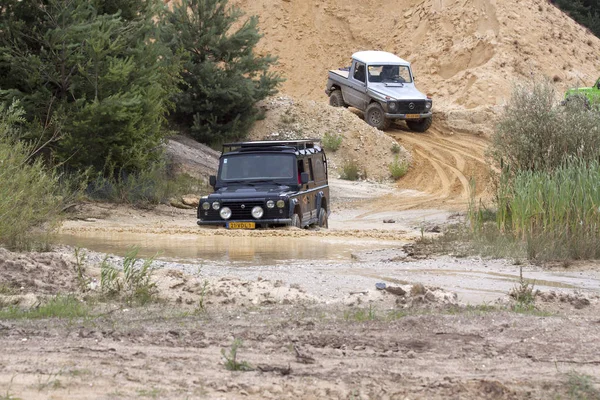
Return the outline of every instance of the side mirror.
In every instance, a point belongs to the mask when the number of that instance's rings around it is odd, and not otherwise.
[[[302,172],[300,178],[301,184],[307,184],[309,181],[309,174],[305,172]]]
[[[212,185],[213,189],[216,185],[216,176],[212,175],[210,176],[209,177],[209,183],[211,187]]]

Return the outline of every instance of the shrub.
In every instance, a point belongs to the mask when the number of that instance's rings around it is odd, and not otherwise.
[[[391,148],[391,152],[394,154],[399,154],[401,150],[401,148],[398,143],[394,143]]]
[[[351,160],[346,160],[342,166],[341,180],[342,179],[353,181],[355,181],[359,179],[359,174],[360,174],[358,165],[355,161]]]
[[[595,108],[588,109],[577,102],[569,102],[564,106],[557,104],[556,93],[551,83],[546,80],[516,86],[511,98],[504,111],[493,135],[489,153],[496,167],[503,170],[511,177],[519,171],[528,170],[541,170],[550,171],[558,167],[567,159],[573,157],[588,160],[596,158],[600,147],[600,112]]]
[[[324,134],[322,141],[323,148],[327,151],[335,152],[339,149],[343,140],[343,136],[338,134],[331,134],[328,132]]]
[[[186,194],[199,192],[205,185],[202,181],[187,175],[172,175],[164,163],[155,163],[148,169],[131,173],[123,172],[107,177],[99,174],[89,182],[86,192],[87,197],[95,200],[130,204],[138,206],[155,205],[166,201],[170,198]]]
[[[493,242],[510,244],[505,248],[511,248],[520,253],[524,250],[528,259],[543,260],[560,260],[600,258],[600,165],[598,161],[600,144],[600,111],[595,105],[589,107],[578,101],[569,101],[563,106],[557,105],[553,87],[546,81],[516,88],[493,137],[490,154],[493,161],[501,170],[496,187],[497,211],[495,215],[496,229],[491,229],[485,221],[485,213],[471,201],[469,216],[472,231],[482,240],[489,236]]]
[[[406,160],[400,161],[398,156],[396,156],[393,162],[389,165],[389,169],[392,176],[396,180],[404,176],[408,171],[409,165],[407,161]]]
[[[18,125],[23,122],[23,112],[14,103],[9,109],[0,104],[0,242],[11,248],[18,249],[30,248],[34,242],[40,238],[32,236],[32,228],[39,227],[45,227],[47,233],[59,221],[64,198],[58,176],[44,166],[41,160],[31,161],[31,157],[36,149],[19,141]]]

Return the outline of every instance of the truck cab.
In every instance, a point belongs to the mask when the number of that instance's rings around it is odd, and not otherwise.
[[[409,128],[417,131],[424,132],[431,126],[432,118],[432,99],[416,89],[410,63],[390,53],[379,51],[362,51],[353,54],[350,67],[330,71],[325,93],[330,97],[330,105],[337,107],[342,106],[346,107],[351,106],[364,112],[366,122],[379,129],[387,129],[393,120],[405,120]]]
[[[288,141],[263,141],[232,143],[224,144],[217,175],[210,177],[210,184],[215,192],[201,198],[197,213],[197,224],[202,225],[224,226],[229,229],[254,229],[258,227],[285,225],[302,228],[314,225],[324,228],[328,228],[328,217],[330,211],[327,160],[324,150],[319,146],[318,139]]]

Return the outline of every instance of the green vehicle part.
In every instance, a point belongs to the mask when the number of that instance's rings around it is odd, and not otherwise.
[[[571,100],[574,98],[578,98],[583,99],[588,106],[592,104],[600,104],[600,77],[592,87],[588,87],[574,88],[568,90],[565,94],[565,100],[563,103]]]

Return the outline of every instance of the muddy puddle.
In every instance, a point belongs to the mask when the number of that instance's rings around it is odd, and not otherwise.
[[[340,261],[351,260],[351,254],[357,250],[380,249],[400,246],[400,242],[375,240],[357,240],[341,238],[305,237],[275,237],[271,236],[259,237],[200,236],[188,235],[167,235],[128,233],[95,233],[62,234],[58,236],[58,243],[84,248],[103,253],[125,256],[134,247],[139,248],[138,257],[149,257],[156,256],[157,259],[180,262],[236,262],[252,265],[270,265],[292,260],[296,262],[306,260]]]

